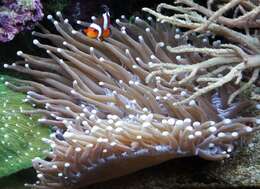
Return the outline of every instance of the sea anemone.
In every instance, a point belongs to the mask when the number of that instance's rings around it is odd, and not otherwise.
[[[241,0],[231,0],[226,3],[219,3],[209,0],[206,8],[190,0],[177,0],[174,5],[169,5],[164,3],[159,4],[156,11],[144,7],[143,10],[157,17],[159,21],[169,23],[177,27],[181,27],[188,31],[185,34],[186,37],[193,34],[200,33],[204,36],[207,34],[214,37],[221,37],[222,41],[216,42],[213,48],[207,45],[209,39],[205,38],[205,44],[201,46],[188,45],[174,47],[168,46],[167,49],[174,54],[200,53],[208,58],[200,60],[196,60],[195,64],[182,66],[169,64],[157,64],[153,65],[154,70],[147,78],[147,82],[157,75],[172,75],[174,79],[183,74],[188,76],[181,80],[173,80],[171,84],[180,85],[192,82],[195,87],[194,94],[176,104],[183,104],[197,97],[207,93],[228,83],[234,83],[241,86],[230,95],[228,100],[228,104],[232,103],[237,96],[255,84],[259,85],[260,58],[260,39],[258,34],[260,26],[260,9],[259,2],[251,1],[245,2]],[[174,12],[172,16],[163,15],[163,10]],[[252,99],[260,100],[260,96],[252,92]],[[234,18],[223,16],[226,13]],[[218,10],[214,11],[214,7],[220,7]],[[210,72],[202,73],[205,69]],[[245,84],[242,82],[247,77]],[[179,3],[183,6],[178,6]]]
[[[172,77],[166,74],[161,75],[146,83],[146,79],[154,69],[154,64],[165,62],[174,65],[187,65],[206,58],[194,52],[190,52],[183,56],[173,54],[166,50],[166,46],[188,45],[190,40],[194,46],[213,46],[203,37],[193,35],[187,38],[182,38],[182,30],[164,22],[156,22],[150,16],[146,21],[136,16],[134,23],[129,23],[124,16],[116,21],[118,27],[112,27],[112,36],[103,42],[87,38],[80,31],[76,31],[58,11],[59,22],[50,15],[48,17],[53,23],[59,34],[52,34],[40,25],[43,33],[33,32],[34,36],[50,40],[54,46],[42,43],[36,39],[32,42],[39,48],[46,50],[49,58],[30,55],[18,50],[17,55],[25,59],[3,67],[32,76],[32,80],[16,80],[22,85],[6,84],[11,88],[18,91],[27,92],[27,101],[35,105],[39,109],[23,112],[29,114],[39,113],[45,116],[38,121],[46,125],[51,125],[55,131],[48,139],[42,139],[53,148],[48,154],[49,158],[45,160],[38,158],[33,159],[33,166],[37,172],[38,181],[34,184],[26,184],[26,186],[43,189],[55,188],[77,188],[131,173],[143,168],[158,164],[170,159],[188,156],[197,156],[209,160],[221,160],[229,157],[238,142],[257,129],[255,125],[259,124],[259,120],[253,117],[238,117],[241,107],[248,107],[251,103],[239,99],[228,107],[227,102],[228,91],[224,89],[228,86],[230,91],[237,90],[229,84],[219,89],[217,93],[208,93],[180,105],[176,104],[192,95],[193,87],[192,83],[180,86],[170,83]],[[185,79],[185,75],[178,75],[178,79]]]

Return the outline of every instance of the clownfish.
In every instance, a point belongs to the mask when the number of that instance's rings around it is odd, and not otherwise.
[[[101,40],[101,42],[104,38],[108,38],[111,34],[110,23],[110,15],[108,6],[104,5],[102,5],[101,8],[102,17],[98,20],[97,19],[97,23],[91,23],[87,28],[83,29],[83,31],[85,34],[87,36],[91,38]]]

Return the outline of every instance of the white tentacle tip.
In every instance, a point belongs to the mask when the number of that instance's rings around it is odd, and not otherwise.
[[[58,25],[58,21],[54,21],[54,23],[53,21],[54,25]]]
[[[3,64],[5,65],[2,67],[7,68],[10,66],[8,64]]]
[[[72,30],[71,33],[73,34],[77,34],[77,31],[76,30]]]
[[[36,39],[34,39],[33,42],[34,45],[38,45],[39,43],[40,42]]]
[[[57,16],[61,16],[61,12],[59,11],[57,11],[56,14]]]
[[[151,31],[150,28],[146,28],[145,30],[146,32],[150,32]]]
[[[17,51],[17,55],[20,56],[24,53],[21,51]]]
[[[91,20],[94,21],[98,18],[95,16],[91,16]]]
[[[72,93],[70,94],[76,94],[76,91],[74,90],[69,91]]]
[[[246,127],[245,128],[246,132],[252,132],[253,130],[254,129],[248,126]]]
[[[57,52],[61,53],[63,50],[61,48],[57,48]]]
[[[52,20],[53,18],[53,16],[52,15],[48,15],[47,18],[48,20]]]
[[[143,36],[140,35],[138,36],[139,42],[143,42],[144,40]]]

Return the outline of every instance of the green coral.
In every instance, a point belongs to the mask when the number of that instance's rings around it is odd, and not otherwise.
[[[2,81],[0,83],[0,177],[6,176],[26,168],[31,167],[31,160],[35,157],[40,157],[44,158],[44,151],[48,149],[48,146],[44,144],[41,140],[41,138],[49,136],[50,132],[48,128],[38,125],[37,121],[38,117],[36,116],[30,117],[21,113],[20,110],[23,109],[31,109],[30,105],[23,102],[25,95],[23,94],[14,92],[6,87],[4,84],[5,77],[0,75]],[[9,81],[12,78],[8,78]]]

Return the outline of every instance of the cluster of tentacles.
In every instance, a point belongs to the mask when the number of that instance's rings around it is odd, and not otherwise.
[[[207,58],[195,52],[191,52],[184,56],[172,54],[165,49],[167,45],[174,46],[187,45],[191,40],[194,46],[211,46],[205,35],[192,35],[187,38],[181,38],[182,31],[166,23],[158,22],[149,17],[147,21],[136,17],[134,23],[129,23],[123,15],[120,20],[116,20],[118,27],[112,27],[112,36],[103,42],[87,38],[79,31],[74,30],[67,20],[57,11],[58,22],[51,16],[47,16],[53,23],[59,34],[52,34],[46,29],[42,28],[43,33],[33,32],[34,36],[50,40],[54,46],[34,40],[33,43],[38,47],[47,51],[48,57],[40,57],[27,54],[21,51],[16,54],[25,59],[3,67],[32,76],[30,80],[17,80],[15,84],[6,81],[6,85],[15,90],[28,93],[25,101],[30,103],[37,108],[33,111],[23,111],[28,114],[42,114],[43,118],[39,119],[40,123],[51,126],[54,131],[49,138],[42,141],[49,143],[51,147],[47,161],[37,158],[33,159],[33,166],[37,172],[38,181],[34,184],[27,184],[27,186],[43,189],[56,188],[77,188],[130,173],[146,167],[154,165],[173,158],[188,156],[199,156],[208,160],[221,160],[229,157],[236,144],[255,130],[259,120],[251,117],[238,117],[240,110],[250,106],[249,101],[238,101],[229,106],[227,104],[228,91],[234,91],[231,86],[225,86],[214,93],[210,93],[181,105],[176,105],[176,103],[192,95],[193,85],[187,84],[181,87],[170,83],[171,77],[167,74],[158,76],[147,84],[145,79],[155,69],[151,65],[163,62],[176,65],[191,65],[195,62]],[[178,80],[185,79],[186,75],[178,75]]]
[[[144,7],[143,10],[155,16],[159,21],[168,23],[177,27],[180,27],[186,30],[182,38],[187,38],[191,35],[195,35],[199,33],[203,35],[207,34],[211,38],[205,38],[205,44],[198,46],[191,43],[175,47],[168,45],[167,48],[171,53],[187,56],[191,53],[195,52],[202,55],[207,58],[195,60],[192,65],[182,65],[170,64],[166,62],[162,64],[153,64],[154,71],[147,78],[147,82],[159,75],[168,75],[172,76],[171,84],[182,85],[192,83],[195,87],[193,95],[177,103],[183,104],[197,97],[207,93],[228,83],[239,86],[229,97],[228,104],[232,103],[236,97],[247,90],[250,90],[254,84],[259,86],[260,56],[260,39],[259,35],[260,23],[260,6],[259,1],[230,0],[226,1],[221,1],[207,0],[207,8],[191,0],[177,0],[174,5],[170,5],[163,3],[158,5],[156,11]],[[214,46],[207,45],[209,41],[216,36],[225,42],[215,41]],[[251,95],[254,100],[260,100],[260,95],[252,91]],[[180,80],[176,77],[183,74],[188,76]]]

